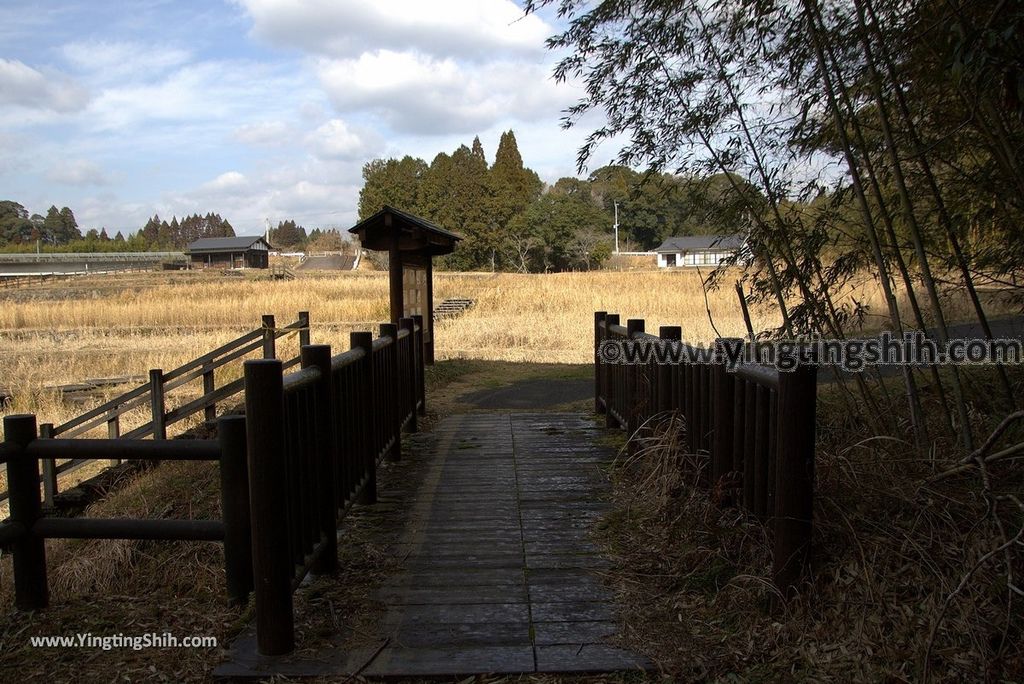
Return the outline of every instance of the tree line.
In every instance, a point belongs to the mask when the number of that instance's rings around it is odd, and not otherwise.
[[[363,167],[364,186],[359,196],[359,219],[365,219],[386,205],[412,213],[464,236],[455,253],[445,258],[445,266],[455,269],[500,269],[527,272],[587,270],[598,266],[612,254],[616,204],[620,220],[620,250],[651,250],[672,235],[736,233],[739,225],[739,206],[734,200],[733,184],[724,173],[701,178],[665,173],[643,174],[623,164],[601,167],[584,178],[564,177],[546,186],[536,172],[524,165],[513,130],[502,133],[493,162],[489,164],[478,137],[469,146],[461,145],[453,153],[438,153],[430,163],[410,156],[373,160]]]

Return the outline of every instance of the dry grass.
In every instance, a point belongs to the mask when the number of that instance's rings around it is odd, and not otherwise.
[[[684,425],[677,421],[645,442],[635,459],[623,459],[615,473],[617,509],[601,536],[619,560],[614,578],[634,640],[677,679],[765,681],[1019,681],[1024,672],[1020,611],[1007,590],[1004,556],[986,557],[1001,544],[999,531],[978,488],[976,475],[928,484],[927,479],[944,462],[914,456],[910,445],[894,438],[863,438],[864,430],[827,389],[821,392],[813,571],[800,596],[782,609],[770,581],[771,554],[764,526],[735,508],[718,507],[706,489],[697,484],[701,460],[686,454],[679,441]],[[997,493],[1019,491],[1022,478],[1019,468],[1005,463],[991,472]],[[1019,512],[1002,510],[1011,536],[1021,524]],[[1011,552],[1018,576],[1022,558],[1018,544]],[[984,397],[979,397],[978,409],[984,411]]]

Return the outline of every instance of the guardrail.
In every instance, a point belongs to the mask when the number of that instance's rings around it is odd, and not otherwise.
[[[724,364],[709,362],[699,351],[681,342],[680,326],[661,327],[657,336],[646,333],[643,319],[630,319],[623,327],[617,314],[596,311],[594,334],[595,366],[595,409],[606,416],[607,427],[624,427],[633,445],[658,416],[680,413],[686,426],[684,444],[701,462],[700,483],[714,490],[725,503],[740,505],[767,524],[773,538],[773,578],[777,587],[788,595],[796,587],[809,560],[812,529],[815,448],[816,366],[801,365],[789,373],[760,365],[740,365],[731,373]],[[609,363],[599,352],[604,341],[613,340],[677,345],[676,361],[664,356],[660,364],[653,353],[642,363]]]
[[[265,655],[282,655],[294,649],[293,593],[308,573],[329,574],[337,570],[337,526],[355,503],[376,503],[376,468],[381,459],[400,459],[402,430],[416,430],[417,415],[425,412],[422,317],[416,317],[381,326],[378,340],[368,332],[351,333],[351,350],[332,357],[328,345],[304,345],[300,357],[302,368],[286,375],[287,363],[277,359],[247,360],[244,365],[245,416],[228,416],[218,419],[218,440],[37,439],[35,415],[5,416],[5,442],[0,443],[0,462],[7,464],[12,517],[0,525],[0,544],[12,550],[16,608],[35,611],[49,605],[44,539],[60,538],[180,540],[216,541],[224,543],[228,598],[242,604],[254,592],[258,650]],[[223,520],[167,520],[60,518],[43,516],[39,482],[39,461],[62,459],[111,459],[219,461]]]
[[[298,335],[299,347],[310,344],[309,312],[299,312],[297,320],[281,328],[276,327],[274,315],[263,315],[261,326],[219,347],[168,372],[151,368],[147,383],[107,401],[59,425],[45,423],[39,426],[41,437],[46,439],[78,437],[96,428],[106,426],[108,439],[137,439],[148,437],[159,440],[166,439],[168,427],[202,411],[206,422],[215,420],[218,403],[243,391],[244,381],[241,377],[217,388],[215,381],[215,371],[252,353],[260,352],[265,359],[277,356],[277,340],[288,335]],[[51,507],[58,492],[58,477],[87,465],[94,459],[70,458],[57,463],[57,459],[42,459],[42,477],[45,504]],[[202,381],[203,394],[171,410],[166,409],[168,393],[191,383]],[[150,421],[122,434],[120,417],[133,410],[149,408]],[[284,361],[284,368],[290,368],[300,363],[299,354]],[[0,493],[0,503],[8,499],[8,492]],[[120,463],[120,459],[107,459],[112,466]]]
[[[154,263],[168,261],[187,261],[186,253],[182,252],[112,252],[46,252],[0,253],[0,263],[50,263],[95,261],[124,262],[150,262]]]

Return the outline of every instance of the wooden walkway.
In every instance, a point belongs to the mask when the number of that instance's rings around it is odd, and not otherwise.
[[[613,597],[599,573],[610,565],[590,538],[594,524],[607,510],[608,478],[603,469],[615,454],[595,440],[600,433],[593,420],[579,414],[489,412],[452,415],[414,440],[416,450],[426,450],[426,469],[407,525],[393,550],[402,565],[379,589],[375,598],[384,605],[384,616],[370,642],[386,645],[333,654],[310,670],[295,661],[279,669],[264,659],[219,669],[218,674],[272,673],[360,674],[367,677],[446,677],[490,673],[592,673],[647,669],[651,665],[640,656],[611,644],[618,630]]]
[[[613,456],[608,449],[595,448],[596,426],[581,416],[568,414],[481,413],[452,416],[435,427],[429,468],[412,522],[400,545],[405,567],[381,588],[379,598],[388,606],[382,636],[392,639],[363,672],[370,676],[409,676],[539,672],[587,672],[637,669],[646,663],[635,655],[606,643],[617,632],[612,596],[596,573],[607,564],[589,537],[589,529],[608,507],[601,499],[608,482],[601,468]],[[350,662],[365,663],[370,654],[356,654]]]

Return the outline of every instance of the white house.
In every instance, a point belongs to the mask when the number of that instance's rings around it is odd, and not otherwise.
[[[721,261],[735,254],[742,246],[744,241],[741,235],[696,235],[667,238],[656,250],[659,268],[707,266],[713,268],[718,266]]]

